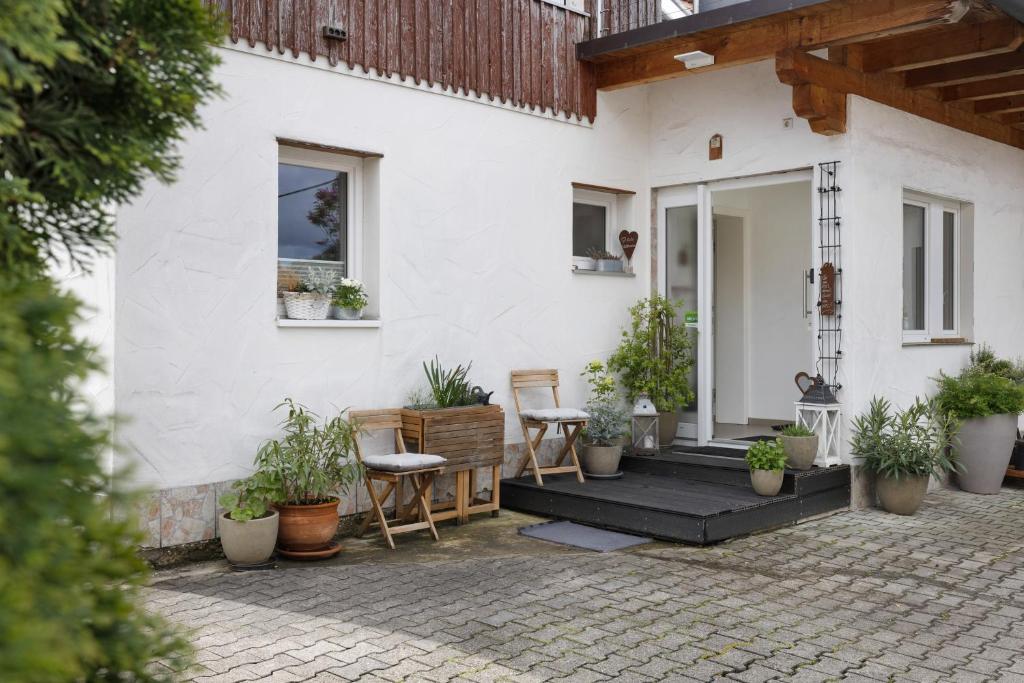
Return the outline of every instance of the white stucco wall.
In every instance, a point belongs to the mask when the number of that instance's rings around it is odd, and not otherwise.
[[[445,364],[473,362],[471,377],[509,408],[508,441],[521,441],[508,389],[511,368],[556,367],[562,372],[564,401],[570,405],[585,399],[578,374],[585,360],[608,357],[630,304],[647,292],[650,243],[642,237],[634,258],[637,278],[588,277],[571,274],[571,181],[638,190],[631,214],[618,227],[636,227],[649,216],[645,95],[642,89],[600,96],[600,116],[593,128],[390,84],[236,50],[220,50],[224,61],[216,74],[227,95],[204,110],[205,130],[189,135],[182,146],[183,166],[175,186],[149,185],[138,201],[120,211],[117,286],[117,404],[129,420],[119,433],[143,483],[163,488],[225,480],[246,474],[259,441],[276,433],[278,418],[270,409],[288,395],[322,413],[335,407],[398,407],[422,380],[421,363],[437,354]],[[275,323],[277,136],[381,153],[382,326],[378,329],[281,329]]]

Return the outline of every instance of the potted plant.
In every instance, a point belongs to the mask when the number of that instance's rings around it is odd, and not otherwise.
[[[927,491],[929,477],[939,478],[960,469],[949,446],[957,431],[956,420],[938,408],[935,401],[924,402],[918,399],[906,410],[893,412],[887,400],[876,397],[871,401],[868,411],[853,420],[852,453],[860,459],[865,470],[875,475],[877,495],[882,507],[890,513],[912,516],[920,506]]]
[[[774,496],[778,494],[783,484],[786,455],[780,439],[756,441],[748,450],[745,457],[750,469],[751,480],[754,491],[763,496]]]
[[[629,403],[634,403],[641,394],[647,394],[659,411],[659,443],[664,446],[672,444],[677,431],[679,418],[678,409],[690,403],[694,398],[688,381],[693,362],[690,337],[685,327],[676,323],[676,310],[683,302],[672,302],[663,297],[656,295],[648,299],[641,300],[630,309],[630,329],[622,329],[622,341],[608,362],[608,369],[619,374]]]
[[[626,434],[629,416],[616,395],[615,380],[607,371],[602,361],[590,361],[581,375],[586,377],[591,389],[591,396],[585,410],[589,417],[586,429],[581,458],[581,464],[585,473],[598,476],[612,476],[618,473],[622,450],[621,438]]]
[[[343,277],[334,289],[331,304],[331,311],[334,318],[342,320],[359,320],[362,316],[362,311],[368,303],[368,296],[364,284],[358,280]]]
[[[798,470],[808,470],[812,466],[817,454],[819,442],[819,437],[804,425],[786,425],[780,436],[787,459],[787,467]]]
[[[279,526],[279,512],[268,507],[278,490],[268,473],[259,473],[248,478],[237,481],[232,486],[233,490],[221,496],[220,504],[228,509],[220,515],[219,526],[221,544],[227,560],[233,565],[242,567],[262,564],[268,561],[273,553],[277,539]]]
[[[937,381],[939,385],[938,404],[946,414],[962,422],[956,446],[958,457],[965,470],[958,475],[959,486],[965,491],[982,494],[994,494],[999,492],[1015,443],[1018,417],[1024,408],[1024,386],[1007,377],[991,373],[972,365],[956,377],[941,374]]]
[[[288,283],[288,289],[282,292],[286,313],[289,319],[310,320],[321,320],[327,318],[333,290],[337,279],[335,271],[315,266],[310,268],[306,274],[297,283],[293,280]]]
[[[297,558],[319,558],[336,554],[340,548],[332,541],[337,529],[339,496],[361,479],[361,467],[352,455],[356,427],[340,415],[324,421],[303,406],[288,398],[274,409],[287,408],[287,418],[281,423],[285,434],[281,439],[269,439],[260,446],[255,459],[256,471],[252,477],[257,481],[266,483],[269,498],[279,513],[278,547],[282,555]]]
[[[600,249],[589,249],[588,256],[595,261],[595,269],[600,272],[623,272],[623,263],[620,257],[606,250]]]

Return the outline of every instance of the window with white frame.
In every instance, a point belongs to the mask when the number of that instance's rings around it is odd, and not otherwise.
[[[964,331],[962,320],[964,307],[961,301],[963,295],[962,276],[963,267],[962,250],[964,234],[962,227],[962,208],[959,202],[905,191],[903,201],[902,265],[903,315],[903,337],[905,342],[921,342],[962,337]]]
[[[285,291],[296,282],[312,277],[360,278],[359,250],[361,179],[363,159],[346,155],[282,146],[279,150],[278,177],[278,292]]]
[[[572,239],[574,257],[590,257],[595,253],[608,250],[615,218],[616,194],[574,188],[573,199],[573,216]]]

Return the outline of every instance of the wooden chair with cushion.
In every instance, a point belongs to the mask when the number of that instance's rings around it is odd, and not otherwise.
[[[362,536],[371,524],[377,524],[390,548],[395,550],[394,535],[428,528],[434,540],[439,540],[431,513],[430,493],[434,479],[444,468],[446,461],[442,456],[407,452],[401,432],[402,417],[400,408],[375,410],[350,411],[349,416],[359,429],[355,442],[356,457],[365,467],[364,479],[372,507],[361,524],[356,536]],[[396,452],[378,455],[364,454],[362,439],[367,433],[392,430]],[[403,503],[403,484],[406,479],[412,484],[414,507],[406,513]],[[382,506],[393,492],[395,496],[395,519],[387,520]],[[378,480],[386,483],[383,492],[378,494],[375,484]],[[410,519],[418,512],[418,522]]]
[[[589,417],[583,410],[561,407],[558,392],[559,381],[557,369],[541,369],[537,370],[514,370],[511,374],[512,393],[524,436],[527,450],[515,475],[520,478],[528,465],[532,469],[536,484],[543,486],[542,474],[550,474],[574,472],[579,482],[583,483],[584,479],[575,447],[575,443],[581,431],[587,424]],[[546,432],[552,423],[565,434],[565,441],[554,466],[540,467],[536,453]],[[554,408],[524,409],[521,403],[520,390],[550,387],[553,396]],[[568,455],[573,465],[562,466],[563,462]],[[535,435],[531,436],[530,430],[537,430]]]

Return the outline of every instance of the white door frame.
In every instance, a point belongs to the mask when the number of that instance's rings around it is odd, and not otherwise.
[[[714,326],[711,318],[714,299],[713,204],[713,193],[717,191],[743,189],[803,181],[811,183],[813,193],[813,168],[708,181],[684,185],[656,188],[657,198],[656,232],[660,253],[657,258],[660,267],[657,285],[659,294],[667,296],[667,243],[666,208],[678,206],[696,206],[698,219],[698,268],[697,379],[698,397],[697,446],[707,446],[713,438],[714,342]],[[812,248],[817,245],[812,203],[812,215],[808,216]],[[812,252],[812,263],[817,264],[816,254]]]

